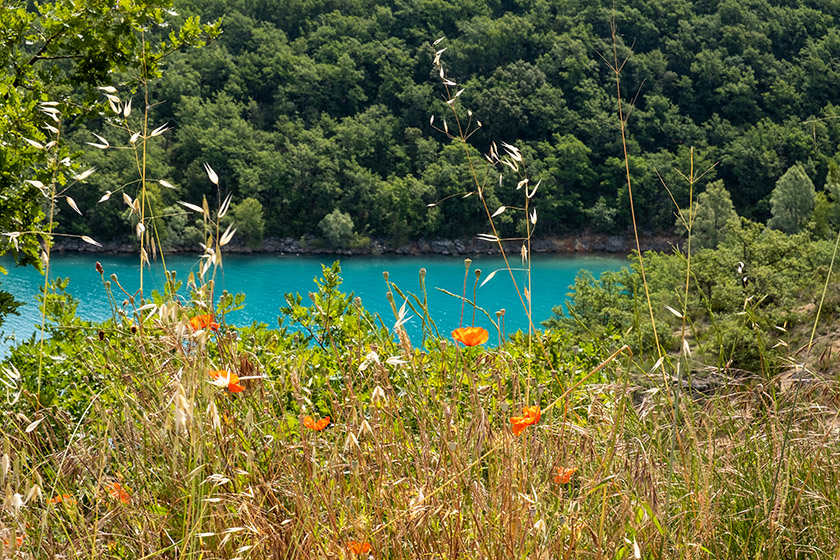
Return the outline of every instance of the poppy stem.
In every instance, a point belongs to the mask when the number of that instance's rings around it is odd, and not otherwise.
[[[475,327],[475,318],[477,303],[477,293],[478,283],[480,279],[481,275],[481,269],[477,268],[475,271],[476,278],[474,283],[473,292],[473,299],[472,303],[473,307],[472,318],[471,326]]]
[[[459,324],[459,328],[463,326],[463,321],[464,309],[466,298],[466,291],[467,279],[469,272],[471,264],[471,259],[468,258],[464,260],[465,266],[465,271],[463,287],[462,294],[462,299],[461,314]]]

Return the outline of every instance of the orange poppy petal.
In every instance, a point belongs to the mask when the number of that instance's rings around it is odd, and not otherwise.
[[[317,421],[315,421],[313,417],[307,415],[304,419],[304,426],[308,428],[313,430],[320,431],[326,428],[330,423],[330,417],[328,416]]]
[[[22,533],[21,535],[17,535],[15,539],[17,549],[18,547],[19,549],[22,545],[24,540],[24,536]],[[7,540],[3,540],[3,544],[7,546],[9,546],[9,541]]]
[[[219,331],[219,324],[213,320],[213,316],[209,314],[202,314],[194,317],[190,319],[190,323],[192,330],[198,330],[208,328],[214,331]]]
[[[363,554],[371,552],[373,546],[367,541],[361,542],[353,541],[348,542],[348,547],[351,552],[355,554]]]
[[[109,491],[109,495],[114,498],[119,500],[123,503],[128,504],[130,501],[130,494],[126,490],[121,484],[115,482],[108,485]]]
[[[467,346],[474,346],[485,343],[489,338],[489,334],[486,329],[479,327],[462,327],[452,331],[452,335],[455,340],[462,343]]]
[[[460,328],[453,330],[451,334],[454,340],[458,342],[464,342],[463,339],[463,334],[465,329],[461,328]]]
[[[76,500],[71,496],[67,494],[60,494],[62,495],[57,495],[50,499],[49,499],[47,503],[52,504],[57,504],[63,502],[70,505],[76,504]]]
[[[228,390],[233,393],[243,392],[245,388],[237,383],[230,383],[228,386]]]
[[[561,467],[557,467],[556,469],[558,473],[554,478],[554,482],[561,484],[565,484],[569,483],[571,479],[574,474],[578,469],[577,468],[565,469]]]
[[[517,423],[513,423],[511,427],[512,431],[515,436],[518,436],[524,431],[528,424],[524,422],[519,422]]]

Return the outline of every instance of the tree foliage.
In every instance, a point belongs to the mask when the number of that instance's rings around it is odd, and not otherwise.
[[[198,18],[181,18],[179,30],[170,30],[174,12],[170,10],[171,0],[142,0],[116,3],[104,0],[59,0],[37,4],[15,0],[0,2],[0,183],[0,232],[6,234],[0,242],[0,255],[11,251],[17,263],[40,266],[41,241],[49,242],[49,236],[39,236],[44,216],[44,200],[52,197],[50,187],[68,188],[81,170],[76,151],[78,144],[65,139],[88,118],[97,114],[95,106],[99,96],[96,86],[109,86],[116,72],[140,72],[145,76],[156,76],[163,57],[183,46],[201,44],[204,36],[216,36],[217,26],[200,26]],[[105,221],[114,221],[111,215],[104,217]]]
[[[716,248],[703,248],[692,254],[688,300],[683,302],[687,261],[686,254],[646,253],[644,266],[660,343],[669,351],[679,352],[681,319],[667,307],[689,316],[692,324],[692,351],[702,363],[761,372],[762,358],[787,356],[788,349],[782,344],[775,344],[782,338],[777,326],[785,324],[786,332],[806,337],[796,343],[806,343],[813,320],[813,308],[819,301],[832,258],[833,242],[825,240],[811,241],[806,233],[791,235],[742,218],[740,227],[732,228]],[[637,256],[631,254],[628,266],[621,270],[605,272],[597,279],[585,272],[578,277],[573,287],[573,300],[554,308],[555,316],[543,324],[547,327],[567,329],[592,338],[620,337],[633,348],[634,354],[650,352],[649,359],[655,359],[654,340]],[[823,318],[829,323],[837,318],[840,306],[836,297],[830,296],[822,306]],[[833,281],[827,294],[836,293],[837,283]]]
[[[698,196],[696,211],[692,232],[694,237],[693,246],[697,248],[716,248],[735,228],[739,227],[739,219],[731,200],[729,193],[724,186],[721,180],[709,184],[704,192]]]
[[[232,223],[236,226],[237,230],[247,244],[252,247],[258,246],[262,243],[265,227],[265,223],[263,209],[262,205],[257,199],[249,197],[238,203],[233,204],[230,211]]]
[[[354,235],[354,224],[352,218],[347,214],[336,209],[324,217],[319,224],[319,227],[322,231],[324,239],[328,242],[331,247],[338,248],[348,245],[353,239]]]
[[[681,206],[687,204],[688,190],[670,168],[685,169],[690,146],[709,163],[720,162],[703,180],[722,180],[737,213],[761,223],[771,218],[771,191],[787,169],[799,161],[822,192],[829,163],[839,159],[840,123],[830,75],[840,42],[836,29],[840,11],[795,3],[783,6],[764,0],[749,3],[647,0],[633,5],[484,2],[395,2],[390,0],[332,3],[261,1],[183,0],[176,6],[181,13],[224,18],[223,35],[206,49],[171,56],[168,71],[152,87],[153,120],[175,126],[155,158],[177,191],[165,203],[214,197],[203,174],[204,162],[216,169],[237,202],[251,197],[263,205],[266,236],[298,237],[319,232],[318,223],[336,209],[351,216],[358,234],[401,242],[414,237],[466,237],[485,230],[487,217],[469,201],[454,198],[430,210],[429,204],[470,188],[470,166],[446,138],[429,128],[429,117],[444,115],[441,85],[432,70],[433,40],[445,35],[447,73],[465,89],[459,100],[484,126],[469,139],[476,156],[487,151],[491,141],[514,142],[530,160],[529,174],[541,182],[537,235],[559,235],[587,228],[607,233],[625,232],[630,219],[617,124],[614,77],[598,55],[611,50],[609,21],[616,16],[619,57],[629,57],[620,74],[628,112],[628,152],[636,186],[635,202],[645,230],[668,231],[673,225],[673,207],[656,174],[661,174]],[[107,61],[111,68],[131,66],[130,41],[113,41],[112,51],[95,52],[88,58]],[[491,194],[499,204],[519,205],[515,184],[502,184]],[[108,135],[97,121],[69,136],[73,144],[83,149],[92,132]],[[92,200],[114,185],[109,177],[90,177]],[[97,68],[74,69],[72,60],[62,69],[79,81]],[[130,228],[111,227],[101,234],[130,240]],[[15,153],[33,151],[18,139]],[[21,205],[19,212],[37,212],[37,205]],[[515,233],[516,224],[502,224],[504,234]],[[102,223],[118,224],[117,216],[102,216]],[[106,26],[96,37],[118,32]],[[97,212],[118,214],[118,205]],[[72,219],[61,224],[70,233]]]
[[[792,234],[801,231],[813,213],[816,201],[816,195],[813,183],[804,170],[801,165],[796,164],[787,170],[783,176],[778,180],[771,196],[771,205],[772,217],[768,222],[768,226]]]
[[[71,133],[84,119],[97,114],[95,104],[100,96],[95,86],[109,86],[116,72],[143,72],[151,77],[157,74],[164,56],[184,46],[202,44],[204,35],[216,35],[216,26],[201,27],[198,18],[181,19],[178,31],[169,31],[173,18],[170,0],[145,0],[130,2],[56,0],[35,6],[19,1],[3,2],[0,6],[0,99],[0,188],[5,210],[0,215],[0,232],[22,232],[40,228],[42,194],[33,182],[66,184],[78,169],[69,147],[49,149],[50,142],[62,143],[61,133]],[[0,255],[10,249],[21,262],[36,263],[38,255],[37,237],[21,236],[16,245],[0,243]]]

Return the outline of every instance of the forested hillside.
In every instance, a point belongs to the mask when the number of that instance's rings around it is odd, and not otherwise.
[[[149,155],[149,177],[173,183],[175,191],[154,186],[153,200],[160,214],[175,212],[177,199],[198,203],[206,193],[215,206],[216,188],[207,181],[203,163],[209,163],[234,196],[232,215],[247,240],[256,244],[262,236],[323,235],[325,216],[350,215],[356,234],[400,241],[421,237],[464,237],[486,230],[486,218],[472,199],[454,198],[432,209],[427,204],[470,188],[464,152],[428,125],[431,115],[445,116],[440,80],[432,66],[432,41],[445,35],[443,59],[448,75],[466,89],[459,99],[485,126],[470,139],[477,152],[486,152],[491,140],[515,143],[524,153],[532,181],[543,180],[536,202],[541,215],[536,235],[555,235],[583,229],[621,233],[629,224],[613,75],[600,55],[612,57],[611,31],[612,3],[587,1],[353,0],[314,2],[303,0],[183,0],[175,6],[181,17],[199,13],[204,21],[223,17],[221,38],[205,48],[172,55],[161,79],[153,83],[153,124],[174,127]],[[672,168],[687,169],[692,145],[698,170],[720,162],[699,187],[721,179],[740,215],[763,222],[771,217],[770,195],[780,177],[798,162],[820,192],[840,142],[837,100],[840,81],[840,4],[833,2],[641,0],[615,7],[619,58],[629,57],[621,73],[624,102],[632,106],[628,118],[630,165],[643,229],[673,232],[673,204],[655,174],[658,169],[680,203],[687,203],[687,185]],[[131,152],[92,151],[88,159],[100,169],[76,201],[87,209],[84,219],[66,210],[58,219],[65,231],[89,234],[101,240],[132,236],[125,207],[115,200],[97,205],[99,197],[136,179]],[[70,137],[81,146],[97,131],[115,144],[128,142],[103,119],[75,126]],[[167,219],[163,233],[168,243],[192,242],[200,230],[182,215]],[[488,196],[509,204],[517,202],[514,183],[490,188]],[[126,98],[133,82],[115,83]],[[820,199],[824,211],[835,202],[830,197]],[[134,197],[135,183],[125,188]]]

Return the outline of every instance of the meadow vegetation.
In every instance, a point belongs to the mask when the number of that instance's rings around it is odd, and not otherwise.
[[[4,404],[0,456],[0,558],[402,558],[563,559],[837,558],[840,553],[840,432],[835,329],[840,306],[834,277],[837,221],[831,187],[821,193],[797,165],[773,181],[769,226],[740,216],[730,194],[693,152],[660,183],[686,239],[673,253],[635,253],[624,270],[578,278],[572,302],[542,328],[504,335],[502,313],[476,306],[475,289],[486,280],[466,263],[463,292],[451,300],[462,309],[462,327],[442,333],[427,302],[424,270],[415,286],[398,286],[382,277],[393,316],[374,316],[360,299],[342,290],[340,264],[325,268],[309,294],[286,294],[276,326],[230,324],[227,314],[247,302],[247,296],[217,291],[227,246],[236,234],[255,244],[271,227],[246,222],[266,209],[226,184],[234,172],[203,161],[201,197],[186,189],[175,207],[159,193],[177,189],[163,176],[149,173],[170,132],[145,102],[131,110],[131,94],[102,85],[103,104],[121,140],[98,137],[95,148],[137,169],[136,190],[115,189],[98,197],[102,206],[116,202],[138,246],[141,289],[129,294],[115,275],[97,265],[112,317],[98,325],[80,318],[66,281],[48,275],[56,204],[89,211],[72,197],[85,177],[64,180],[60,172],[62,106],[45,112],[57,125],[35,149],[48,172],[35,188],[46,196],[47,226],[40,232],[6,232],[16,251],[40,259],[47,275],[41,297],[43,331],[13,348],[0,366]],[[521,253],[505,257],[511,267],[530,268],[530,243],[543,223],[543,196],[550,184],[532,150],[499,141],[480,154],[471,142],[488,127],[474,114],[444,55],[445,42],[437,41],[428,48],[442,103],[430,124],[446,142],[439,161],[457,161],[466,174],[454,198],[431,200],[430,213],[456,212],[449,227],[460,224],[462,208],[483,224],[478,238],[501,247],[512,229]],[[170,272],[162,292],[142,289],[143,267],[156,258],[165,266],[165,225],[178,220],[201,242],[200,271],[183,279]],[[634,166],[619,87],[625,53],[613,21],[607,59],[619,103],[616,127],[627,209],[592,206],[604,221],[618,211],[636,216]],[[333,206],[313,222],[335,246],[356,242],[367,233],[349,212]],[[486,313],[498,328],[489,332],[469,327],[475,313]],[[516,284],[514,297],[529,311],[530,284]],[[137,83],[143,101],[153,83],[141,69]],[[412,336],[403,326],[410,316],[422,327]],[[463,49],[456,60],[468,65],[472,51]]]

